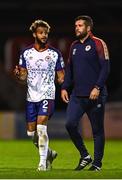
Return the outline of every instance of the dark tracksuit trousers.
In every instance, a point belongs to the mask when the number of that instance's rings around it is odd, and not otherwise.
[[[94,159],[92,164],[97,166],[100,167],[102,166],[102,160],[104,152],[105,137],[104,132],[104,114],[105,108],[106,96],[101,96],[96,100],[90,100],[89,98],[85,97],[77,97],[73,95],[71,95],[70,100],[68,104],[67,111],[67,117],[66,128],[74,144],[80,153],[81,157],[85,157],[90,154],[88,153],[83,141],[82,135],[82,131],[80,134],[79,129],[79,122],[81,119],[84,113],[86,113],[90,121],[92,129],[94,142]]]

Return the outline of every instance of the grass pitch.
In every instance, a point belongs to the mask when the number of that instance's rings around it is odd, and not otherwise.
[[[41,172],[37,172],[36,169],[38,164],[39,158],[37,149],[34,146],[31,141],[32,140],[18,140],[14,141],[2,140],[0,142],[0,178],[3,179],[121,179],[122,177],[122,142],[120,141],[106,141],[105,152],[102,170],[99,172],[90,172],[87,170],[88,168],[78,172],[73,170],[76,166],[78,164],[79,158],[79,154],[70,140],[51,140],[50,143],[50,147],[54,149],[58,152],[58,156],[57,157],[53,163],[53,168],[51,171]],[[93,158],[93,142],[91,141],[86,140],[85,142],[87,147],[89,151]]]

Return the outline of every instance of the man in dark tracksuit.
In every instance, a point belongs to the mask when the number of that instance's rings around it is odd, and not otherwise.
[[[93,22],[90,16],[78,16],[75,20],[75,32],[78,39],[72,43],[70,50],[68,63],[66,67],[65,78],[64,82],[62,86],[61,96],[64,102],[68,103],[67,112],[67,118],[66,127],[69,134],[74,144],[78,150],[81,156],[79,163],[75,170],[80,170],[84,168],[89,164],[92,163],[92,164],[89,170],[96,171],[100,170],[102,166],[102,160],[104,152],[105,137],[104,132],[104,117],[105,105],[107,94],[106,86],[105,85],[109,72],[109,58],[107,46],[103,40],[98,38],[94,36],[91,32],[93,26]],[[79,122],[84,113],[86,113],[90,121],[92,129],[94,142],[94,158],[93,161],[85,146],[80,131],[79,133],[78,128]],[[69,90],[72,86],[72,93],[69,99]]]

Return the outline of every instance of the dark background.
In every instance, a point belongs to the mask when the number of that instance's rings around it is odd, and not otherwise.
[[[94,22],[94,27],[93,31],[94,35],[98,37],[103,39],[106,43],[108,47],[110,55],[111,72],[107,81],[108,90],[109,94],[108,98],[108,102],[118,101],[122,101],[122,38],[122,0],[71,0],[48,0],[44,1],[40,0],[32,0],[32,2],[25,0],[1,0],[0,3],[0,82],[1,86],[0,91],[0,110],[15,110],[24,109],[25,93],[26,87],[22,85],[17,83],[12,74],[13,69],[8,73],[5,69],[5,46],[7,41],[12,38],[19,37],[32,37],[28,29],[32,22],[36,19],[42,18],[48,22],[51,26],[51,32],[49,37],[57,40],[61,38],[69,38],[72,42],[75,38],[74,33],[74,19],[79,15],[87,15],[91,16]],[[59,92],[61,87],[57,86],[57,92],[56,96],[57,106],[59,108],[65,107],[60,98]],[[68,54],[68,48],[67,50],[67,56]]]

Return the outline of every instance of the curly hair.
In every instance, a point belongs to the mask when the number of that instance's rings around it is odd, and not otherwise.
[[[48,30],[48,34],[50,31],[50,26],[47,22],[40,19],[36,20],[31,24],[31,25],[29,29],[31,31],[34,33],[35,32],[37,28],[41,26],[42,27],[46,27]]]

